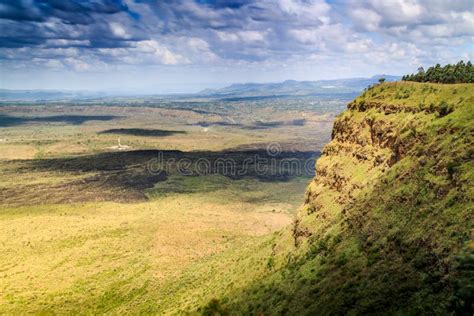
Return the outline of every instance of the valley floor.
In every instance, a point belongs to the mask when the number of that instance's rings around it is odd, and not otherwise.
[[[249,116],[240,113],[246,122],[232,126],[222,125],[214,115],[193,112],[150,108],[78,107],[70,108],[47,106],[39,107],[3,106],[0,118],[0,267],[0,314],[45,313],[126,313],[148,312],[169,314],[195,310],[211,301],[220,291],[237,286],[224,278],[231,263],[246,256],[266,238],[292,222],[312,174],[282,170],[279,174],[263,175],[251,168],[242,176],[230,175],[221,170],[211,170],[210,174],[186,176],[180,173],[176,164],[159,174],[150,173],[149,164],[161,151],[165,161],[159,167],[171,160],[188,159],[194,163],[202,158],[212,162],[222,157],[232,160],[240,167],[245,159],[254,157],[275,158],[267,151],[267,144],[277,140],[277,160],[288,159],[309,164],[312,173],[315,158],[328,138],[333,117],[307,113],[305,121],[296,124],[276,123],[248,128],[253,124]],[[263,108],[262,114],[268,121],[293,122],[300,114],[281,112],[267,114]],[[129,146],[126,151],[115,150],[119,136],[123,145]]]
[[[290,223],[291,217],[287,212],[271,212],[268,205],[255,205],[251,203],[223,203],[203,200],[199,195],[179,195],[136,204],[110,202],[67,205],[45,205],[33,207],[5,208],[0,209],[0,243],[3,255],[0,260],[1,290],[0,313],[43,312],[72,313],[78,312],[133,311],[140,302],[148,302],[139,308],[161,309],[164,301],[174,301],[174,293],[168,293],[165,284],[178,280],[183,271],[189,270],[191,265],[223,252],[233,247],[252,242],[255,236],[265,235]],[[204,268],[194,277],[206,279],[210,272]]]

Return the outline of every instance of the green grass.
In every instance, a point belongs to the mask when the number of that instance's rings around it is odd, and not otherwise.
[[[287,224],[289,220],[288,215],[263,211],[251,203],[223,204],[202,201],[199,196],[184,195],[157,199],[149,202],[130,204],[112,203],[38,206],[33,209],[29,207],[1,208],[0,213],[0,243],[3,255],[0,260],[1,280],[0,313],[21,313],[26,311],[36,313],[52,312],[57,313],[115,313],[145,311],[165,312],[165,303],[171,309],[176,308],[177,298],[170,286],[177,286],[175,278],[184,278],[183,273],[194,280],[204,282],[214,274],[202,262],[226,252],[252,242],[259,236],[264,235]],[[204,298],[196,302],[205,303]],[[187,283],[178,283],[183,287]]]
[[[166,181],[157,183],[154,188],[147,191],[147,194],[150,199],[154,199],[155,197],[179,195],[183,194],[200,196],[203,200],[230,204],[237,203],[251,203],[255,205],[274,205],[273,211],[282,212],[282,211],[293,214],[303,200],[304,191],[309,181],[308,177],[298,177],[289,181],[275,182],[263,182],[257,179],[245,178],[237,180],[218,175],[190,176],[172,175]]]

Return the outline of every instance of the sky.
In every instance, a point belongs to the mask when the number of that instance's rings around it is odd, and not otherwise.
[[[267,1],[141,0],[0,0],[0,89],[53,89],[111,91],[147,93],[191,92],[245,82],[275,82],[287,80],[313,80],[372,76],[376,74],[389,74],[400,75],[415,72],[418,67],[473,60],[474,18],[474,2],[470,0],[293,0]]]

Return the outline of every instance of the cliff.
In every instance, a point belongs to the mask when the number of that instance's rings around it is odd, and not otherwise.
[[[334,124],[333,139],[325,148],[323,156],[317,162],[317,176],[308,188],[305,204],[300,213],[297,231],[305,231],[313,237],[309,239],[310,249],[314,241],[327,240],[330,245],[330,258],[336,260],[329,274],[322,277],[332,281],[319,287],[329,299],[315,309],[320,310],[326,304],[331,305],[329,293],[343,298],[339,307],[344,311],[373,312],[381,309],[396,312],[442,312],[472,308],[469,296],[460,283],[464,276],[459,268],[470,250],[472,260],[473,188],[473,137],[474,93],[472,85],[439,85],[404,83],[391,83],[378,86],[367,91],[348,105],[348,110],[341,115]]]
[[[338,117],[334,125],[332,140],[325,148],[322,157],[316,162],[316,176],[308,187],[305,200],[292,227],[267,242],[268,246],[259,250],[262,255],[249,260],[249,269],[253,269],[253,283],[242,282],[238,289],[207,306],[205,311],[236,312],[274,314],[369,314],[373,313],[400,314],[472,314],[474,251],[473,233],[474,161],[474,86],[470,84],[445,85],[398,82],[382,84],[369,89],[348,105],[348,109]],[[264,256],[268,256],[265,269],[255,265]]]

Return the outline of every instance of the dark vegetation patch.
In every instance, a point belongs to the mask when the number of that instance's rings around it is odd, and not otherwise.
[[[70,158],[58,158],[30,161],[30,166],[36,169],[72,172],[119,171],[140,166],[148,168],[156,168],[162,166],[161,170],[179,172],[184,175],[217,174],[234,179],[240,179],[246,177],[254,178],[263,181],[284,181],[296,175],[298,171],[306,172],[306,170],[296,170],[285,164],[279,162],[290,161],[302,163],[313,159],[319,153],[312,151],[305,152],[293,151],[284,151],[275,156],[271,155],[264,149],[254,149],[256,150],[200,151],[185,152],[176,150],[145,150],[108,153]],[[204,173],[204,163],[212,167]],[[313,170],[308,170],[307,176],[313,175]],[[282,166],[272,171],[272,167]],[[153,166],[154,162],[158,165]],[[259,165],[262,169],[258,169]]]
[[[22,125],[32,123],[60,123],[76,125],[80,125],[86,122],[91,121],[108,121],[120,118],[119,116],[109,115],[59,115],[55,116],[33,117],[22,117],[12,116],[0,114],[0,127],[6,127]]]
[[[86,177],[80,180],[75,180],[65,181],[58,184],[28,184],[24,185],[20,184],[16,186],[0,189],[0,198],[4,204],[17,205],[32,205],[62,203],[96,202],[103,201],[128,202],[137,202],[145,200],[144,190],[152,187],[157,182],[166,180],[166,173],[154,175],[137,168],[138,169],[122,170],[114,172],[101,171]],[[78,171],[70,175],[79,175]],[[51,177],[56,176],[52,172]]]
[[[219,121],[211,122],[205,121],[201,121],[191,125],[197,125],[203,127],[207,127],[215,125],[216,126],[235,126],[240,127],[244,125],[239,123],[235,123],[224,121]]]
[[[191,107],[174,107],[158,106],[154,106],[154,107],[166,109],[171,109],[183,111],[190,111],[198,114],[211,115],[217,115],[221,114],[219,112],[206,110],[200,109],[195,108],[190,106]],[[197,104],[194,106],[199,107],[203,108],[201,104]]]
[[[243,96],[228,97],[222,98],[219,100],[224,101],[230,102],[241,101],[253,101],[260,100],[279,99],[289,97],[292,95],[265,95],[263,96]]]
[[[304,126],[306,121],[305,119],[293,119],[295,120],[283,121],[257,121],[251,124],[245,125],[247,124],[229,122],[227,121],[214,121],[216,122],[208,121],[201,121],[191,125],[197,125],[202,127],[217,126],[223,126],[238,127],[243,129],[252,130],[267,129],[280,127],[287,126]]]
[[[169,136],[177,134],[184,134],[187,132],[183,131],[175,131],[167,130],[153,129],[131,128],[121,128],[117,129],[111,129],[102,131],[97,134],[111,134],[126,135],[139,136],[154,137],[158,137]]]
[[[170,175],[177,174],[183,176],[196,177],[210,175],[221,175],[232,180],[247,178],[263,182],[275,182],[288,181],[296,177],[305,176],[309,178],[313,176],[312,169],[307,167],[312,165],[318,153],[313,151],[305,152],[290,151],[281,153],[277,156],[271,156],[263,149],[240,151],[236,150],[224,151],[197,151],[193,152],[148,150],[124,152],[117,152],[67,158],[56,158],[37,160],[3,162],[0,166],[2,170],[1,177],[9,177],[18,174],[41,172],[46,172],[51,175],[51,179],[60,176],[66,178],[60,183],[22,184],[0,189],[0,199],[5,204],[30,204],[99,201],[114,201],[121,202],[142,201],[146,199],[146,189],[153,188],[156,183],[167,180]],[[68,174],[76,178],[67,181]],[[179,193],[179,188],[175,188],[176,193]],[[77,176],[82,176],[79,181]]]
[[[293,119],[295,120],[285,121],[256,121],[253,125],[248,127],[248,129],[260,129],[273,128],[285,126],[304,126],[306,121],[305,119]]]

